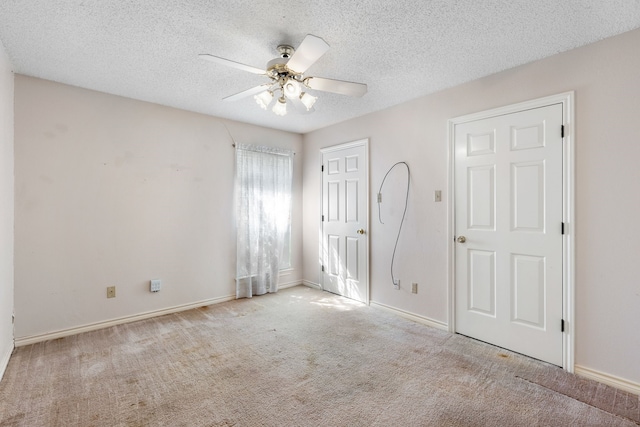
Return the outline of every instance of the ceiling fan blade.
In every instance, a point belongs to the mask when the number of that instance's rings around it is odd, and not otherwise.
[[[262,75],[266,74],[265,70],[226,59],[212,55],[208,54],[200,54],[198,55],[201,59],[228,66],[238,69],[256,74]]]
[[[272,83],[267,83],[243,91],[223,98],[224,101],[233,101],[257,94],[261,92],[269,89],[272,85]]]
[[[316,77],[310,77],[305,80],[305,84],[312,89],[346,95],[350,96],[361,97],[367,92],[367,86],[366,84],[350,82],[338,80]]]
[[[324,55],[329,48],[329,46],[322,38],[308,34],[296,50],[287,63],[287,68],[299,74],[306,72],[308,68],[312,65],[323,55]]]

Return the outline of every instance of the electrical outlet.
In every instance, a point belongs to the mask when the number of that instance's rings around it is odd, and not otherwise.
[[[150,292],[159,292],[161,288],[161,280],[159,279],[151,279],[150,282]]]
[[[107,287],[107,298],[115,298],[116,294],[116,287],[114,286],[109,286],[111,287]]]
[[[418,283],[412,283],[412,293],[417,294],[418,292]]]
[[[399,290],[400,288],[400,279],[395,279],[394,282],[394,289]]]

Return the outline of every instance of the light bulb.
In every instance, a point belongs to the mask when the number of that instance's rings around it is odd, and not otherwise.
[[[276,103],[275,104],[272,110],[276,115],[282,116],[286,115],[286,101],[284,97],[280,97]]]
[[[268,105],[269,105],[273,98],[273,92],[269,91],[264,91],[254,96],[254,100],[255,99],[257,103],[261,108],[266,110]]]
[[[315,97],[305,92],[301,92],[300,99],[307,109],[307,111],[311,110],[317,99],[317,97]]]
[[[289,77],[283,87],[283,91],[285,95],[286,96],[291,99],[294,99],[300,96],[301,90],[300,84],[296,81],[290,78]]]

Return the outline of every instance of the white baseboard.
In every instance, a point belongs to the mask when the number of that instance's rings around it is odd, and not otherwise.
[[[322,289],[321,285],[307,280],[303,280],[302,283],[302,285],[316,289],[321,290],[323,290]]]
[[[24,337],[15,337],[15,347],[22,346],[59,338],[65,337],[127,323],[178,312],[211,305],[233,300],[235,299],[235,295],[204,300],[197,302],[172,307],[114,319],[94,323],[72,328],[36,335]]]
[[[85,325],[77,327],[36,335],[24,337],[16,337],[15,342],[16,347],[22,346],[73,335],[105,328],[117,325],[141,320],[196,308],[220,303],[236,299],[235,295],[225,296],[201,301],[138,314]],[[304,284],[299,280],[292,281],[278,284],[278,289],[284,289]]]
[[[433,327],[437,329],[448,331],[448,326],[446,323],[439,321],[426,317],[412,313],[379,303],[372,301],[371,300],[370,305],[391,312],[395,314],[413,321]]]
[[[296,281],[292,281],[278,284],[278,289],[284,289],[294,287],[300,285],[301,285],[304,283],[300,280],[294,280]]]
[[[574,374],[597,381],[602,383],[640,396],[640,384],[612,375],[581,366],[575,365],[574,368]]]
[[[13,351],[13,345],[8,348],[4,355],[0,355],[0,380],[2,380],[5,371],[8,364]]]
[[[447,331],[449,330],[448,326],[446,323],[412,313],[402,310],[383,304],[372,301],[370,301],[370,305],[390,312],[413,321],[442,330]],[[303,280],[302,285],[315,289],[322,290],[322,285],[307,280]]]

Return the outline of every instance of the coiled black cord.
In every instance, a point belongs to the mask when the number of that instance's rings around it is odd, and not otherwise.
[[[407,163],[403,161],[396,163],[388,170],[383,179],[377,196],[378,206],[379,220],[381,224],[384,224],[381,217],[381,212],[380,207],[382,195],[382,189],[385,181],[390,172],[397,166],[402,164],[406,167],[407,173],[407,184],[405,201],[405,205],[397,236],[395,243],[390,267],[390,271],[392,280],[392,283],[395,287],[395,278],[393,270],[393,266],[397,247],[401,231],[404,221],[406,214],[408,203],[408,199],[410,183],[410,169]]]

